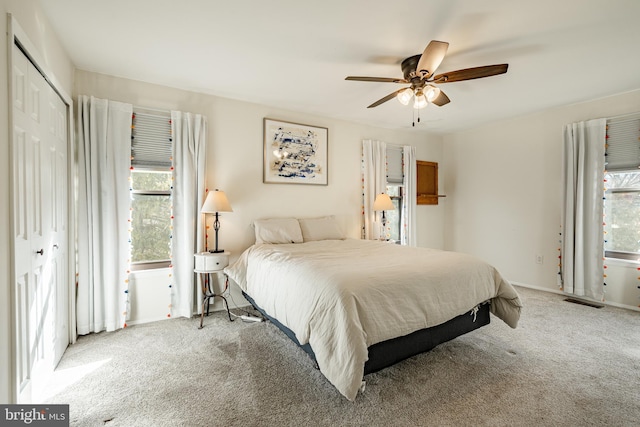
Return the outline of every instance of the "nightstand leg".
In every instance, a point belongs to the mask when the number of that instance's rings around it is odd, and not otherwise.
[[[209,309],[209,303],[208,305],[209,300],[208,293],[209,295],[210,279],[209,274],[205,273],[201,275],[202,299],[201,312],[199,329],[203,329],[203,323],[205,308],[205,303],[207,307],[207,316]]]
[[[214,294],[214,292],[212,288],[212,280],[211,273],[207,273],[209,274],[206,274],[207,280],[207,297],[205,298],[207,302],[206,306],[207,308],[207,316],[209,316],[210,302],[208,295]]]
[[[225,297],[221,295],[215,295],[217,296],[221,298],[222,298],[223,301],[226,308],[227,313],[228,315],[229,321],[233,321],[233,320],[230,315],[230,311],[229,308],[228,303]]]
[[[205,297],[203,297],[202,305],[201,309],[200,324],[199,329],[202,329],[203,327],[204,309],[205,301],[209,299]]]

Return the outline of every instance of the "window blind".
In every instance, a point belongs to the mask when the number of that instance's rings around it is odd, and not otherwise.
[[[170,168],[172,163],[172,146],[171,121],[169,113],[151,113],[134,110],[132,117],[131,165],[135,167],[162,168]]]
[[[386,152],[387,158],[387,183],[402,184],[403,182],[403,170],[402,157],[403,153],[401,147],[391,146],[387,146]]]
[[[616,171],[637,169],[640,168],[640,118],[633,118],[629,119],[610,119],[607,123],[607,140],[605,166],[608,171]]]

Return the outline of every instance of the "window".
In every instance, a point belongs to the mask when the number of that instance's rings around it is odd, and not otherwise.
[[[172,182],[171,157],[172,145],[170,116],[166,114],[135,111],[132,117],[131,172],[131,222],[131,258],[132,270],[162,268],[170,266],[172,222],[172,204],[171,200]]]
[[[170,260],[171,213],[171,181],[172,175],[170,171],[144,170],[131,170],[131,196],[132,220],[131,243],[131,260],[133,269],[143,269],[168,267]]]
[[[392,211],[385,211],[390,236],[389,239],[398,243],[402,242],[401,241],[402,213],[403,181],[404,181],[403,166],[403,154],[402,147],[396,146],[387,146],[387,181],[386,192],[390,197],[395,209]]]
[[[395,209],[392,211],[385,211],[390,233],[390,240],[400,243],[401,239],[402,213],[402,206],[403,186],[398,184],[388,184],[386,188],[387,193],[390,197]]]
[[[640,258],[640,172],[632,171],[630,172],[609,172],[605,174],[606,185],[607,189],[604,202],[605,222],[605,257],[636,260]]]
[[[635,116],[616,119],[610,119],[607,124],[606,160],[604,210],[605,218],[604,222],[605,240],[604,248],[606,257],[633,260],[640,260],[640,119]]]

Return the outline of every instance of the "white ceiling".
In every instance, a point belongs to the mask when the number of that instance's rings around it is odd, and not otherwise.
[[[421,53],[431,39],[450,42],[448,53],[437,72],[508,62],[508,74],[481,79],[440,85],[452,102],[442,107],[430,106],[421,112],[421,122],[414,129],[441,133],[470,128],[482,123],[640,89],[640,0],[631,0],[325,0],[40,0],[42,7],[77,68],[194,91],[387,128],[412,128],[413,108],[391,100],[372,110],[366,106],[401,87],[397,84],[344,81],[347,75],[386,77],[401,77],[400,60]]]

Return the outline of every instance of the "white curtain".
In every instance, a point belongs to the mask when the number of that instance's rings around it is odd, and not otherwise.
[[[363,140],[362,156],[363,194],[363,231],[362,235],[363,239],[372,240],[380,239],[381,234],[381,217],[379,212],[373,211],[373,205],[377,194],[386,193],[386,145],[383,141]]]
[[[77,334],[115,330],[124,327],[128,311],[129,230],[130,206],[129,181],[132,105],[84,96],[79,96],[77,121],[78,135],[78,266],[77,289]]]
[[[200,212],[205,196],[205,159],[207,123],[203,115],[172,111],[173,158],[174,178],[172,195],[173,200],[172,264],[171,317],[192,317],[194,304],[200,306],[202,295],[195,287],[194,274],[194,254],[204,249],[204,216]]]
[[[403,197],[402,215],[403,221],[401,232],[401,243],[404,245],[417,246],[416,227],[416,214],[417,194],[416,158],[415,147],[411,146],[403,146],[403,184],[404,188]]]
[[[564,125],[563,132],[563,199],[562,220],[561,279],[564,291],[577,296],[584,296],[597,300],[602,300],[604,295],[603,274],[603,201],[604,187],[603,178],[606,135],[606,118]]]

